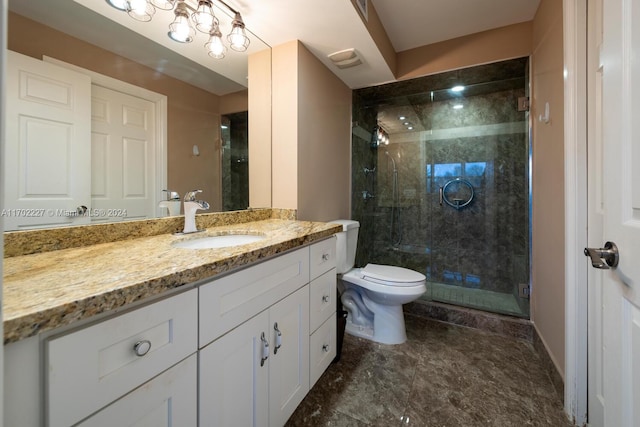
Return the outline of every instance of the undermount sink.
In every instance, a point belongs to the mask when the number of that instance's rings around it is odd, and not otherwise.
[[[172,243],[172,246],[179,248],[194,249],[209,249],[230,247],[243,245],[256,242],[265,239],[265,236],[244,234],[231,234],[227,235],[222,235],[201,237]]]

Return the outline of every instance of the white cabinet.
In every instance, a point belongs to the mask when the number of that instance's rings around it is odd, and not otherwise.
[[[4,424],[23,427],[80,425],[85,426],[155,426],[159,425],[196,426],[282,426],[335,356],[335,312],[336,304],[335,237],[289,252],[230,274],[202,283],[195,288],[72,330],[30,338],[5,347],[5,378],[12,380],[11,393],[5,395]]]
[[[282,426],[335,356],[336,293],[335,238],[331,238],[200,286],[199,302],[200,320],[199,422],[201,426]]]
[[[200,426],[282,426],[308,392],[309,380],[308,285],[304,287],[239,326],[200,350],[200,391]]]
[[[45,378],[46,384],[47,420],[50,427],[72,425],[104,407],[197,351],[197,290],[186,292],[64,335],[51,338],[45,342],[47,366]]]

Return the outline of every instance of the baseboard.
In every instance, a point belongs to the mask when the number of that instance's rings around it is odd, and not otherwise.
[[[545,342],[539,334],[537,327],[533,323],[533,344],[536,351],[540,356],[543,361],[544,367],[556,391],[562,396],[564,396],[564,380],[557,365],[551,356],[548,350]]]

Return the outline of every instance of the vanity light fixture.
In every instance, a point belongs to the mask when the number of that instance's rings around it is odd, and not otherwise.
[[[196,30],[209,35],[209,39],[205,45],[206,50],[211,57],[218,59],[224,58],[228,48],[223,43],[219,22],[213,11],[213,0],[198,0],[195,8],[185,0],[106,0],[112,7],[126,12],[134,19],[144,22],[150,21],[157,10],[173,11],[175,18],[169,26],[168,36],[173,40],[182,43],[190,43],[195,39]],[[240,13],[221,0],[215,0],[229,10],[234,16],[231,30],[226,39],[233,50],[240,52],[246,51],[250,43],[250,39],[246,36],[245,25]]]
[[[453,92],[460,92],[464,91],[465,87],[461,85],[457,85],[449,89]]]
[[[379,125],[374,128],[372,136],[371,145],[372,148],[376,148],[381,145],[389,145],[389,134]]]

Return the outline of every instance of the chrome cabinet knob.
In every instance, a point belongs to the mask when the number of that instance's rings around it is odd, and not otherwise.
[[[148,340],[140,340],[142,341],[137,341],[134,345],[133,349],[135,354],[140,357],[144,356],[150,351],[151,347],[151,342]]]

